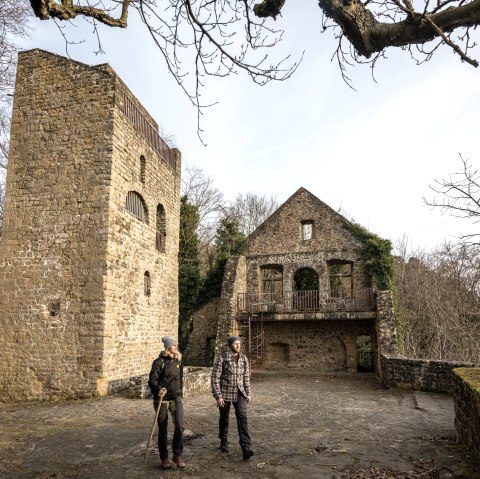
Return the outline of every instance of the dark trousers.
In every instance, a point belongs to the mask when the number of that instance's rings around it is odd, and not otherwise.
[[[219,407],[220,414],[219,425],[219,437],[222,442],[227,442],[229,423],[229,417],[231,404],[233,404],[235,412],[239,437],[239,442],[242,449],[249,449],[251,445],[251,441],[248,429],[247,412],[247,401],[245,397],[239,393],[237,402],[229,402],[225,401],[224,407]]]
[[[168,459],[168,452],[167,443],[168,435],[167,431],[168,419],[168,411],[170,411],[175,428],[172,443],[173,455],[181,456],[183,452],[183,442],[184,420],[183,401],[181,397],[177,397],[176,399],[166,402],[162,402],[161,408],[158,417],[158,447],[161,460]],[[158,401],[154,401],[154,406],[155,412],[158,405]]]

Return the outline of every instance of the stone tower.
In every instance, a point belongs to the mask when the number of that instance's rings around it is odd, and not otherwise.
[[[178,150],[168,148],[158,134],[158,125],[108,65],[89,66],[36,49],[19,54],[8,166],[3,231],[0,242],[0,401],[14,401],[77,398],[103,395],[125,387],[132,377],[146,374],[160,349],[162,335],[176,335],[178,324],[178,239],[179,230],[180,156]]]

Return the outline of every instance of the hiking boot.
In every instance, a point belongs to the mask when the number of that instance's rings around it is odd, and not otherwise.
[[[172,465],[169,463],[168,459],[163,459],[161,462],[161,467],[164,471],[165,470],[171,469]]]
[[[173,462],[177,464],[177,468],[185,468],[186,464],[185,463],[181,457],[182,456],[178,456],[174,455],[173,458]]]
[[[244,450],[243,448],[243,460],[246,461],[250,459],[250,457],[254,455],[254,452],[250,449],[249,448],[245,448]]]
[[[225,453],[228,453],[229,451],[229,446],[228,441],[224,440],[221,440],[220,445],[220,450]]]

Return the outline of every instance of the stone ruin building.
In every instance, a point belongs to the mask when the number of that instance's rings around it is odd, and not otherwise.
[[[125,387],[132,378],[148,373],[152,359],[158,355],[163,334],[176,335],[178,327],[178,252],[180,189],[180,152],[168,147],[158,135],[158,125],[109,65],[88,66],[35,48],[19,54],[0,252],[0,365],[0,401],[76,398],[103,395]]]
[[[346,219],[302,187],[249,236],[246,255],[228,260],[220,298],[214,299],[194,315],[188,351],[189,364],[210,365],[215,351],[223,346],[229,333],[243,336],[246,351],[257,368],[297,368],[314,369],[320,372],[370,370],[380,371],[380,354],[397,354],[397,345],[391,291],[378,291],[366,268],[363,244],[344,227]]]

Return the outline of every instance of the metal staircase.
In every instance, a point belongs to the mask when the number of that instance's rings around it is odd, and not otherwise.
[[[263,322],[263,312],[256,313],[240,312],[238,318],[239,333],[244,339],[244,343],[245,347],[244,351],[250,361],[252,368],[262,363],[265,350],[265,342]]]

